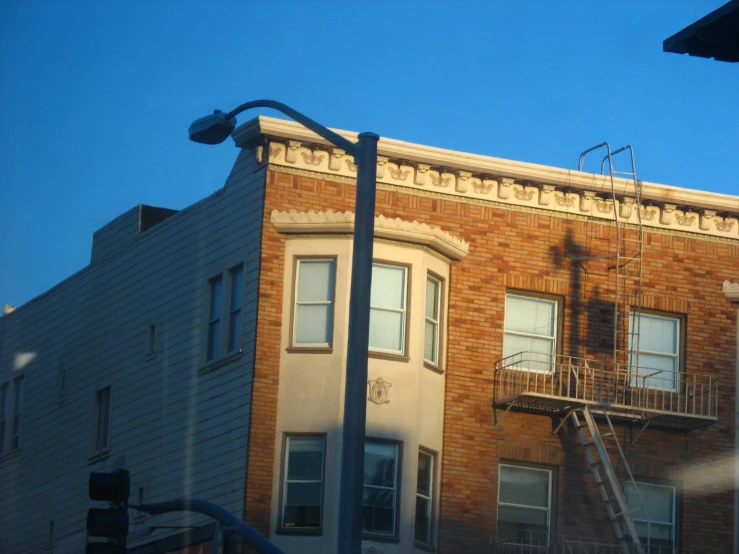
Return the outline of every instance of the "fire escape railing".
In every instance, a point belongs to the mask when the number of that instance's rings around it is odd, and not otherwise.
[[[630,411],[666,415],[687,416],[716,419],[718,415],[718,378],[712,376],[671,371],[567,356],[543,354],[532,352],[522,352],[497,361],[494,368],[494,404],[500,405],[509,399],[523,395],[566,400]]]

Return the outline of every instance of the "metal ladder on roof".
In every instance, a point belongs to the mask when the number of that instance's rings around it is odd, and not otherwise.
[[[609,274],[614,271],[613,360],[616,368],[638,367],[640,321],[638,317],[631,318],[630,314],[641,308],[642,298],[643,258],[644,242],[642,220],[642,183],[637,179],[633,148],[629,144],[612,152],[609,143],[605,142],[585,150],[580,156],[577,169],[581,171],[587,154],[605,147],[606,153],[601,162],[601,175],[608,176],[610,183],[610,190],[603,190],[602,210],[611,211],[615,228],[615,251],[602,256],[595,257],[615,261],[614,265],[608,265]],[[622,157],[628,153],[630,171],[617,171],[614,165],[614,159],[621,153]]]
[[[575,427],[578,439],[585,452],[585,457],[593,475],[598,490],[614,528],[615,534],[624,554],[644,554],[645,552],[631,514],[638,511],[644,514],[649,532],[649,519],[637,487],[634,483],[636,494],[636,506],[629,506],[624,491],[619,482],[603,441],[603,436],[612,436],[616,438],[615,431],[607,412],[603,413],[611,431],[601,434],[588,405],[571,411],[569,416]],[[635,483],[622,449],[616,440],[618,451],[631,482]],[[601,474],[601,470],[605,475],[605,479]],[[578,414],[583,417],[583,422]]]

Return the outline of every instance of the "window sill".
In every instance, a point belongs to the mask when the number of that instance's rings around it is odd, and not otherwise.
[[[198,375],[203,375],[209,373],[229,364],[234,361],[238,359],[243,355],[243,351],[239,350],[222,358],[208,363],[202,367],[198,371]]]
[[[88,457],[88,463],[92,464],[106,459],[110,456],[110,451],[111,450],[107,449],[106,450],[99,452]]]
[[[427,544],[422,543],[414,541],[414,547],[419,550],[421,550],[425,552],[434,553],[436,552],[436,548]]]
[[[410,359],[408,355],[396,354],[387,353],[383,352],[371,351],[371,349],[368,353],[368,357],[371,358],[380,359],[405,363],[409,362]]]
[[[364,541],[370,541],[386,543],[400,543],[400,538],[397,536],[383,535],[364,533],[362,533],[361,539]]]
[[[442,368],[434,365],[428,362],[424,361],[424,367],[438,374],[442,375],[446,372]]]
[[[20,456],[22,452],[22,448],[17,448],[6,453],[0,454],[0,462],[4,462],[11,459],[16,458]]]
[[[292,346],[286,348],[286,352],[293,354],[333,354],[333,347],[300,347]]]
[[[323,532],[321,528],[278,528],[275,530],[275,534],[279,535],[296,536],[323,536]]]

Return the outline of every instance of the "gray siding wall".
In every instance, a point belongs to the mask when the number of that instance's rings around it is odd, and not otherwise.
[[[0,384],[23,372],[26,389],[21,450],[0,457],[0,552],[9,554],[46,551],[49,521],[55,520],[56,545],[84,543],[86,510],[94,505],[86,496],[89,471],[105,471],[122,454],[131,473],[133,504],[139,486],[145,487],[147,503],[189,496],[212,500],[240,517],[243,511],[255,335],[265,172],[248,149],[240,153],[225,187],[141,234],[136,233],[138,209],[130,210],[96,233],[91,265],[0,320]],[[222,363],[204,367],[208,278],[243,262],[245,272],[242,351]],[[111,385],[110,454],[102,459],[90,458],[95,390]],[[149,525],[194,525],[208,520],[184,515],[132,517],[132,535]],[[148,330],[155,323],[158,334],[156,355],[147,354]],[[15,361],[19,353],[35,353],[28,365],[18,371]],[[59,369],[67,368],[66,395],[59,395]],[[155,531],[147,540],[177,531]]]

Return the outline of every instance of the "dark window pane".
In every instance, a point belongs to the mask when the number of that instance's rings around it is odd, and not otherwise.
[[[433,459],[431,455],[423,452],[419,452],[418,459],[418,468],[417,491],[420,494],[427,496],[431,496],[432,467],[433,467],[432,461]]]
[[[222,297],[222,278],[219,276],[210,281],[211,286],[210,289],[210,300],[209,319],[212,320],[220,317]]]
[[[549,508],[549,472],[545,471],[509,466],[500,466],[500,482],[499,501],[501,502],[545,508]]]
[[[364,483],[370,485],[390,487],[395,487],[395,466],[396,446],[383,444],[369,443],[365,446],[364,469]]]
[[[219,350],[220,322],[221,321],[217,320],[216,321],[209,323],[208,330],[207,359],[207,361],[213,360],[217,357]]]
[[[430,501],[420,497],[416,497],[416,504],[415,529],[415,540],[419,542],[427,544],[430,543]]]
[[[291,447],[289,456],[287,480],[322,480],[322,450],[315,451],[295,450]]]
[[[363,515],[363,531],[365,532],[390,535],[394,534],[394,515],[395,495],[393,491],[378,489],[373,489],[365,487],[364,492]]]
[[[287,506],[286,505],[283,526],[286,527],[314,528],[320,527],[321,510],[319,506]]]
[[[229,344],[228,349],[230,353],[238,349],[240,345],[241,325],[241,310],[233,312],[230,316],[229,339]]]
[[[321,483],[288,483],[287,486],[285,506],[321,506]]]
[[[241,308],[243,293],[243,266],[239,264],[239,266],[231,270],[231,288],[230,309],[235,310]]]

